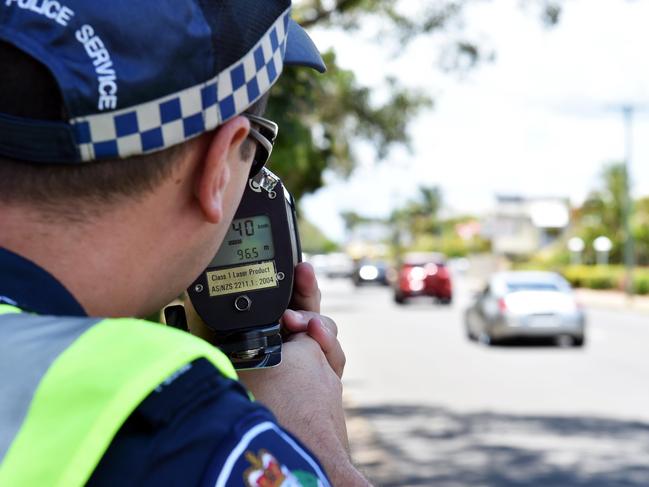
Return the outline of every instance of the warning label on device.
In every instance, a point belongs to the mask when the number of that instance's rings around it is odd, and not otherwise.
[[[209,288],[209,295],[212,297],[235,293],[251,291],[278,286],[274,261],[270,261],[257,264],[247,265],[213,271],[208,271],[206,275]]]

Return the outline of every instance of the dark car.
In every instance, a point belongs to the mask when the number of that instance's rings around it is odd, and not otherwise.
[[[356,265],[352,274],[352,279],[355,286],[359,286],[367,284],[373,284],[388,285],[388,280],[387,275],[388,267],[385,262],[373,260],[361,260]]]
[[[413,253],[404,255],[403,263],[399,267],[394,285],[394,301],[399,304],[404,304],[408,299],[421,296],[432,297],[437,302],[443,304],[451,304],[453,296],[451,278],[449,271],[445,263],[443,255],[435,253]]]

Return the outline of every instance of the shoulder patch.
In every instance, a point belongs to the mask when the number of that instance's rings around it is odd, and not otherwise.
[[[330,487],[330,483],[319,464],[310,453],[293,438],[276,424],[270,421],[264,421],[251,427],[240,436],[237,443],[224,456],[224,460],[215,459],[209,477],[209,484],[218,487],[237,485],[248,487]]]

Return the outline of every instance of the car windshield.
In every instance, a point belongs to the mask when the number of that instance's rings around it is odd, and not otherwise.
[[[424,266],[427,264],[433,263],[438,266],[443,266],[445,261],[443,254],[433,252],[429,253],[423,252],[413,252],[405,255],[403,262],[405,266]]]
[[[508,292],[527,291],[553,291],[557,292],[564,290],[554,283],[548,282],[507,282],[507,288]]]

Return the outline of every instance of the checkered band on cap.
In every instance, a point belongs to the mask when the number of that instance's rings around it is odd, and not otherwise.
[[[174,94],[121,110],[76,118],[71,121],[80,155],[83,161],[112,158],[122,158],[161,150],[183,142],[214,128],[231,118],[243,112],[269,90],[282,72],[290,12],[290,8],[280,16],[259,41],[245,56],[212,79]]]

